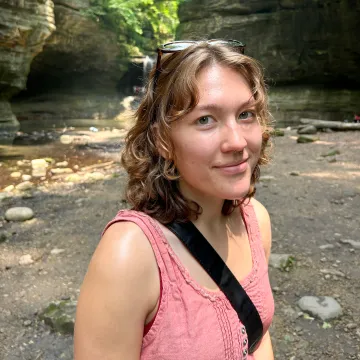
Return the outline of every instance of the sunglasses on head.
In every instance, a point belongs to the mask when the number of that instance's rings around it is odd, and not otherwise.
[[[175,41],[163,44],[157,50],[157,56],[156,71],[154,81],[153,91],[155,91],[157,80],[160,73],[160,68],[161,58],[163,54],[175,53],[184,50],[189,47],[195,44],[200,43],[204,41],[197,41],[185,40],[183,41]],[[205,41],[210,44],[222,44],[236,48],[242,54],[244,54],[246,45],[240,41],[234,40],[227,40],[213,39]]]

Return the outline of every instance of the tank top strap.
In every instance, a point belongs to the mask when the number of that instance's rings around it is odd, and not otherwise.
[[[244,222],[247,229],[249,240],[250,245],[252,253],[254,265],[258,266],[260,265],[264,265],[264,261],[266,264],[266,261],[261,234],[258,220],[253,205],[249,202],[241,206],[241,210]]]
[[[150,243],[154,253],[160,272],[162,281],[168,279],[173,281],[176,277],[174,273],[174,268],[167,248],[165,245],[166,239],[165,241],[164,236],[159,226],[156,221],[149,216],[142,212],[137,211],[133,210],[120,210],[117,214],[105,227],[102,234],[113,224],[120,221],[130,221],[134,223],[139,226],[144,233]]]

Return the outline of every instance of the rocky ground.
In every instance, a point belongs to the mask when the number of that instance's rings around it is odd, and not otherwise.
[[[360,359],[360,313],[358,302],[360,291],[360,245],[359,241],[360,175],[360,140],[358,132],[330,133],[317,133],[319,140],[312,143],[298,144],[296,132],[287,130],[284,137],[275,137],[274,162],[265,169],[256,196],[268,209],[272,219],[273,231],[273,254],[285,254],[285,262],[278,265],[274,256],[270,274],[276,305],[276,313],[271,330],[276,359],[302,360],[309,359]],[[103,228],[119,209],[126,206],[122,193],[126,177],[120,166],[115,144],[121,144],[123,134],[111,135],[112,131],[86,135],[99,137],[90,145],[65,145],[85,152],[96,151],[97,161],[93,164],[62,164],[64,157],[47,159],[47,176],[31,185],[19,187],[24,175],[30,175],[30,161],[7,167],[8,159],[4,161],[0,171],[4,191],[0,193],[0,341],[0,360],[39,360],[72,359],[72,336],[53,331],[39,316],[50,302],[58,300],[71,301],[76,300],[87,265],[96,246]],[[314,303],[322,311],[318,315],[301,310],[297,303],[305,296],[329,296],[340,305],[342,309],[334,309],[336,318],[326,319],[333,305],[325,306],[324,298],[315,298]],[[5,221],[5,211],[16,206],[29,207],[35,216],[27,221]],[[58,171],[50,172],[55,168],[71,168],[72,173]],[[16,177],[10,176],[13,172],[21,172]],[[28,176],[25,181],[33,182]]]

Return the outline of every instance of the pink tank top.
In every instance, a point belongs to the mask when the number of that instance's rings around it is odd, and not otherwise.
[[[199,285],[184,267],[168,243],[157,221],[143,213],[130,210],[121,210],[112,221],[108,223],[104,231],[112,224],[119,221],[132,221],[140,227],[147,237],[153,249],[159,269],[161,278],[161,294],[159,308],[151,327],[144,333],[141,352],[141,360],[235,360],[243,359],[254,360],[254,357],[248,354],[248,341],[245,327],[239,320],[237,314],[225,296],[221,291],[209,291]],[[258,224],[253,207],[249,204],[243,207],[244,220],[247,228],[251,249],[253,264],[252,270],[241,283],[257,308],[263,323],[264,333],[269,329],[274,313],[274,302],[268,277],[268,268],[263,248]]]

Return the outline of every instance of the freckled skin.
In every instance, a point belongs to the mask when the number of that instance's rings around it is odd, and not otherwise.
[[[183,194],[190,193],[195,196],[218,199],[240,199],[248,193],[252,171],[258,161],[260,155],[262,139],[262,129],[255,115],[247,116],[256,110],[247,102],[252,99],[252,94],[249,86],[243,76],[232,69],[216,64],[202,70],[198,76],[198,84],[200,99],[195,109],[184,118],[172,123],[171,134],[175,149],[175,162],[181,176],[180,185]],[[219,166],[241,161],[248,159],[246,171],[230,174],[220,170]]]

